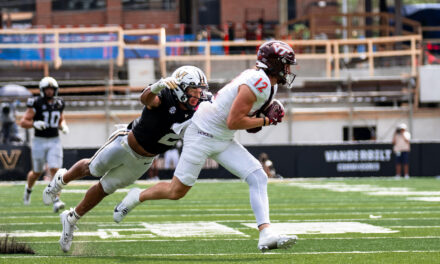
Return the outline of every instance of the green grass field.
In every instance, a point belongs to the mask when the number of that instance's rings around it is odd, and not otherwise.
[[[198,182],[184,199],[177,201],[154,201],[144,203],[131,212],[121,224],[114,223],[112,216],[114,206],[124,197],[128,189],[122,190],[106,198],[81,220],[70,253],[63,253],[58,244],[61,228],[58,214],[54,214],[51,207],[44,206],[40,196],[45,185],[39,183],[34,189],[31,206],[22,205],[23,184],[3,183],[0,187],[0,236],[8,234],[20,242],[25,242],[36,251],[36,255],[0,255],[0,263],[185,263],[432,263],[440,263],[440,180],[432,178],[412,178],[408,180],[396,180],[388,178],[353,178],[349,179],[301,179],[269,182],[269,191],[272,226],[287,234],[298,234],[299,242],[291,250],[275,250],[262,254],[257,250],[258,233],[254,226],[254,218],[249,202],[247,184],[239,181]],[[82,198],[90,182],[70,185],[63,191],[62,199],[68,207],[74,207]],[[146,182],[137,185],[142,188],[149,186]]]

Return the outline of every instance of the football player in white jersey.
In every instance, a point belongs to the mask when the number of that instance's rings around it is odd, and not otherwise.
[[[146,200],[168,199],[175,200],[182,198],[191,188],[195,184],[201,169],[207,158],[212,158],[232,173],[248,183],[250,190],[250,200],[260,233],[258,248],[263,251],[279,248],[289,248],[296,243],[297,237],[276,234],[270,227],[269,210],[267,191],[267,176],[258,160],[233,138],[237,130],[245,129],[251,132],[256,132],[263,126],[274,125],[282,119],[284,112],[282,105],[278,102],[272,102],[272,98],[276,93],[278,84],[285,84],[290,87],[296,75],[291,73],[290,66],[296,64],[294,50],[287,44],[280,41],[269,41],[259,47],[256,68],[246,70],[219,91],[212,103],[207,102],[201,103],[184,135],[183,151],[171,182],[161,182],[143,191],[134,187],[116,207],[114,213],[114,220],[119,223],[135,206]],[[261,116],[262,111],[272,107],[282,110],[275,115]]]
[[[26,128],[34,128],[34,137],[32,143],[32,169],[27,176],[27,183],[25,187],[23,200],[25,205],[30,205],[32,188],[43,172],[45,164],[47,163],[52,178],[62,165],[63,159],[63,152],[58,130],[60,130],[64,133],[68,133],[69,130],[64,118],[63,112],[65,104],[61,97],[57,97],[59,87],[57,81],[51,77],[45,77],[39,82],[40,96],[29,98],[27,102],[27,109],[20,122],[21,127]],[[57,196],[53,201],[53,211],[56,213],[66,205]]]

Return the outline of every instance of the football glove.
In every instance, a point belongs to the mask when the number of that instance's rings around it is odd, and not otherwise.
[[[261,129],[262,131],[262,127],[256,127],[254,128],[247,129],[245,130],[249,133],[256,133],[260,131]]]
[[[168,78],[163,78],[157,82],[150,86],[151,91],[155,94],[159,94],[158,93],[165,88],[172,90],[176,89],[178,87],[179,83],[174,77],[166,77]]]
[[[62,122],[60,127],[60,131],[61,130],[63,134],[65,134],[69,133],[69,128],[65,122]]]
[[[284,108],[283,104],[278,100],[274,99],[270,105],[265,109],[264,108],[263,113],[269,120],[269,125],[275,125],[278,123],[282,122],[282,119],[284,116],[285,115]]]
[[[41,120],[38,120],[33,122],[33,127],[38,130],[43,130],[47,128],[45,127],[47,127],[45,122]]]

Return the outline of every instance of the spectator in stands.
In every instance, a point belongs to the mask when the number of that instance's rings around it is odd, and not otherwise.
[[[155,181],[160,180],[159,176],[159,172],[157,164],[157,160],[155,159],[154,159],[152,164],[150,168],[148,169],[147,174],[147,180],[150,181]]]
[[[395,154],[396,160],[396,178],[400,178],[402,175],[402,165],[404,172],[404,176],[407,180],[409,177],[409,162],[410,144],[410,140],[411,136],[407,129],[407,125],[403,123],[398,125],[394,134],[392,142],[393,146],[393,150]]]
[[[263,152],[259,155],[259,160],[263,167],[263,169],[266,173],[268,176],[268,178],[278,178],[282,179],[283,178],[281,175],[277,174],[272,161],[269,158],[267,153]]]
[[[59,135],[59,130],[67,134],[69,130],[64,118],[63,112],[65,104],[63,100],[57,96],[59,88],[57,81],[51,77],[45,77],[39,82],[40,95],[37,97],[29,98],[27,102],[27,109],[22,118],[19,124],[24,128],[34,128],[34,137],[32,143],[32,169],[27,176],[27,183],[25,187],[23,201],[25,205],[30,204],[30,198],[33,186],[43,173],[45,164],[48,164],[51,176],[52,178],[62,165],[63,161],[63,151]],[[57,194],[53,201],[53,210],[55,213],[66,206],[59,198]]]

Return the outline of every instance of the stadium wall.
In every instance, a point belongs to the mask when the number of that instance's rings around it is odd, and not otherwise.
[[[268,154],[279,174],[286,178],[333,177],[344,177],[395,176],[394,170],[395,158],[392,152],[392,144],[378,143],[349,143],[345,144],[303,144],[284,146],[248,146],[249,151],[256,157],[263,152]],[[30,150],[28,146],[14,146],[0,145],[0,181],[22,181],[26,179],[26,174],[31,168]],[[440,168],[437,163],[440,155],[440,142],[427,142],[425,143],[411,143],[410,176],[435,176],[440,175]],[[63,167],[69,168],[77,161],[84,158],[90,158],[97,151],[95,147],[85,149],[64,149],[64,162]],[[200,176],[201,179],[223,178],[236,178],[215,162],[210,160],[206,164]],[[174,170],[163,170],[163,158],[159,157],[158,161],[159,175],[160,179],[171,179]],[[142,175],[142,179],[147,179],[146,175]],[[84,179],[96,179],[91,176]]]
[[[313,144],[318,142],[325,143],[343,143],[343,128],[351,125],[355,127],[376,127],[376,142],[391,142],[396,126],[404,122],[411,128],[412,140],[440,141],[440,111],[425,111],[421,110],[413,114],[412,122],[410,122],[408,113],[399,109],[393,109],[358,112],[353,113],[353,120],[350,121],[348,108],[336,110],[332,109],[309,110],[294,108],[290,117],[286,116],[283,122],[276,126],[266,127],[260,132],[256,134],[250,134],[244,131],[238,131],[235,138],[244,145],[266,145]],[[92,148],[99,147],[104,144],[107,138],[115,129],[115,124],[128,123],[139,116],[140,111],[133,110],[129,111],[111,111],[108,116],[101,112],[88,113],[76,112],[66,112],[65,116],[71,132],[67,135],[61,134],[62,143],[65,148]]]

